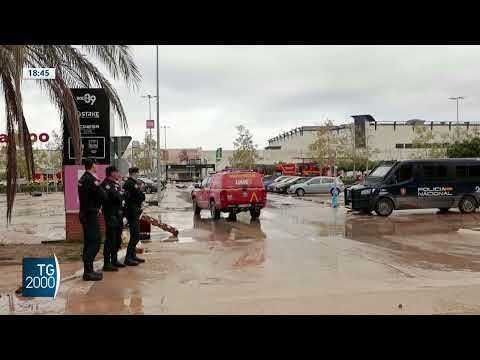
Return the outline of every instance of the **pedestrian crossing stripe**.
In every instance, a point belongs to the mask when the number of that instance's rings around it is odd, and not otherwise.
[[[253,202],[253,198],[255,198],[255,202],[258,202],[258,199],[255,192],[253,192],[251,197],[250,202]]]

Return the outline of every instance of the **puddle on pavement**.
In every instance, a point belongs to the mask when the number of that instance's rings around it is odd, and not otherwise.
[[[6,315],[11,314],[19,315],[24,314],[62,314],[66,303],[64,299],[58,297],[54,299],[48,298],[24,298],[13,293],[8,294],[3,294],[0,298],[0,314]]]
[[[178,238],[178,242],[181,243],[189,243],[197,241],[192,237],[183,236],[179,236]]]
[[[385,218],[377,216],[364,216],[348,215],[344,225],[344,234],[345,238],[377,247],[388,251],[390,257],[402,264],[431,270],[452,271],[469,271],[480,272],[480,264],[478,260],[480,253],[480,233],[479,228],[480,214],[463,214],[457,213],[441,214],[437,213],[425,214],[416,214],[399,212],[393,216]]]
[[[252,220],[245,222],[240,219],[240,215],[237,216],[237,221],[231,221],[225,218],[220,219],[215,221],[210,218],[202,218],[198,216],[193,216],[193,228],[188,232],[188,237],[191,237],[195,241],[208,241],[231,244],[232,241],[239,245],[243,244],[237,240],[248,240],[253,241],[266,239],[266,235],[262,230],[261,223],[261,219]]]

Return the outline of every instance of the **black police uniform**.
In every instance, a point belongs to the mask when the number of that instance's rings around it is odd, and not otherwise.
[[[123,186],[124,190],[125,204],[125,215],[129,223],[130,235],[130,240],[127,249],[126,259],[126,264],[131,260],[144,262],[142,259],[137,258],[136,253],[136,246],[139,241],[139,220],[141,213],[141,206],[143,201],[145,201],[145,194],[141,191],[136,179],[129,177],[125,182]]]
[[[104,271],[109,264],[114,265],[117,267],[123,267],[124,265],[118,262],[117,254],[121,245],[121,238],[123,227],[123,210],[122,206],[123,202],[123,197],[120,185],[113,179],[108,177],[103,180],[101,185],[107,194],[108,200],[102,205],[102,212],[104,216],[106,225],[106,237],[104,247]]]
[[[80,221],[82,225],[84,234],[83,263],[84,261],[84,274],[94,273],[93,262],[100,248],[101,239],[100,228],[98,220],[98,215],[101,205],[107,200],[107,196],[96,177],[86,170],[78,182],[78,190],[80,205]]]

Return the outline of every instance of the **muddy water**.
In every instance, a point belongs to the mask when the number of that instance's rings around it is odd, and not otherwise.
[[[457,213],[439,214],[435,211],[398,212],[388,218],[349,214],[342,208],[333,209],[313,203],[275,195],[269,197],[269,204],[258,220],[252,221],[248,213],[240,214],[235,222],[224,218],[213,222],[207,210],[194,217],[186,192],[169,189],[160,208],[146,210],[180,230],[178,242],[167,242],[169,235],[159,231],[152,234],[153,242],[144,245],[146,263],[141,266],[123,269],[118,273],[105,273],[103,281],[96,283],[73,281],[61,287],[53,309],[38,309],[47,313],[92,314],[240,314],[378,313],[387,314],[480,313],[480,266],[477,260],[480,254],[480,214],[464,215]]]
[[[65,215],[63,199],[63,193],[51,193],[38,197],[33,197],[28,194],[17,194],[14,206],[12,218],[12,223],[8,228],[6,225],[6,195],[0,195],[0,244],[38,244],[44,241],[65,240]]]

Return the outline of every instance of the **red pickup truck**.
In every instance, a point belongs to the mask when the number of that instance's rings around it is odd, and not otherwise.
[[[252,218],[258,218],[262,209],[266,204],[266,192],[263,185],[262,175],[256,172],[250,171],[236,171],[224,171],[211,174],[204,179],[200,185],[196,185],[192,195],[192,199],[194,212],[197,216],[202,209],[209,209],[213,219],[219,219],[221,212],[228,212],[231,218],[235,218],[237,213],[244,211],[250,211]]]

